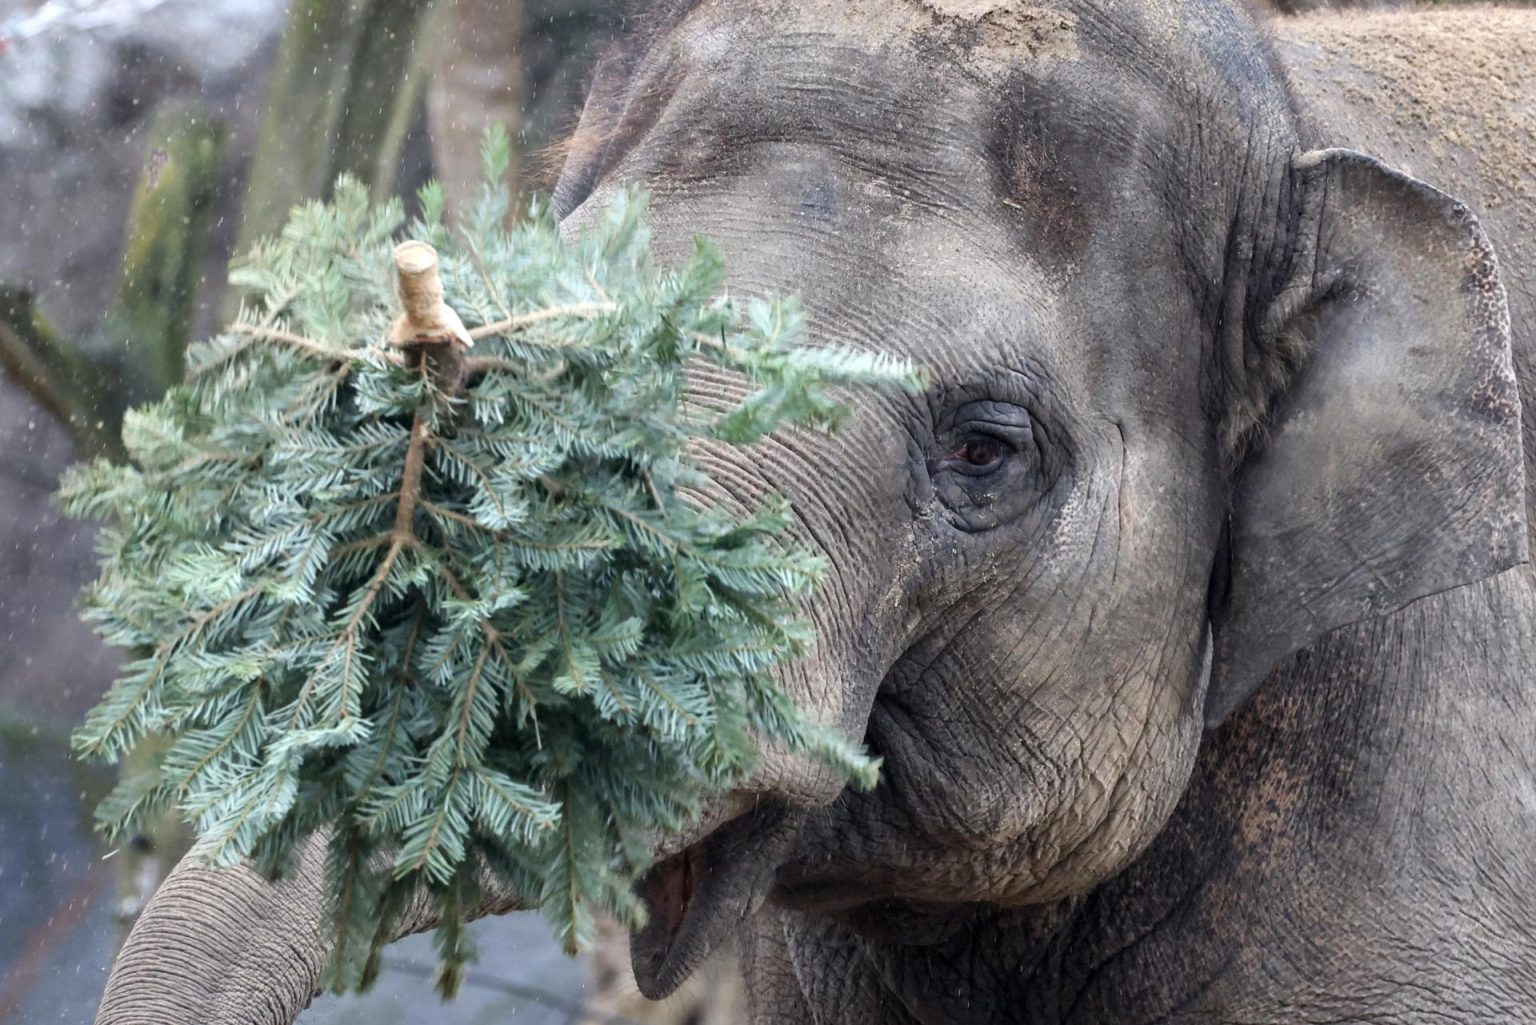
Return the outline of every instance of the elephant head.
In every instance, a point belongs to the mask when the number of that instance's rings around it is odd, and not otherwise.
[[[802,705],[885,760],[879,787],[859,793],[816,766],[767,753],[762,771],[693,835],[677,841],[642,887],[653,912],[634,954],[641,987],[657,996],[676,986],[718,940],[764,899],[874,935],[922,911],[968,904],[1027,905],[1087,892],[1128,866],[1159,831],[1181,795],[1200,740],[1281,662],[1326,632],[1498,572],[1526,558],[1519,414],[1498,264],[1474,217],[1458,202],[1359,153],[1313,148],[1265,42],[1242,8],[1219,0],[1068,0],[1050,9],[1011,0],[699,0],[662,6],[600,70],[555,196],[574,231],[633,183],[649,189],[655,248],[665,261],[705,234],[724,250],[736,293],[797,293],[817,336],[912,357],[930,372],[925,396],[861,395],[843,433],[770,438],[751,453],[701,453],[725,501],[786,494],[805,542],[824,552],[832,571],[807,613],[819,629],[818,649],[783,681]],[[115,972],[102,1020],[125,1021],[169,992],[199,1020],[280,1020],[314,978],[323,952],[316,887],[302,878],[277,889],[184,866],[152,908]],[[282,993],[248,980],[261,969],[187,908],[271,918]],[[710,378],[694,399],[707,404],[739,385]],[[168,943],[187,953],[153,968]]]

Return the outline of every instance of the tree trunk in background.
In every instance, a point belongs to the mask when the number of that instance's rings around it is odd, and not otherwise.
[[[91,398],[102,389],[99,370],[60,337],[37,307],[35,296],[23,289],[0,283],[0,364],[12,380],[27,390],[39,403],[68,428],[77,452],[85,458],[121,453],[115,437],[100,426]]]
[[[524,39],[524,10],[521,0],[453,0],[440,6],[433,19],[427,100],[428,123],[435,175],[444,188],[449,214],[467,209],[482,182],[480,143],[484,131],[495,124],[503,127],[513,142],[513,156],[506,183],[515,197],[521,191],[523,106],[525,91],[522,51]],[[512,210],[519,211],[522,205],[515,201]]]
[[[62,339],[50,328],[28,293],[0,286],[0,364],[69,428],[81,456],[124,458],[119,434],[125,409],[156,397],[181,379],[213,206],[223,177],[224,125],[194,105],[175,103],[158,109],[149,130],[144,168],[129,216],[117,294],[95,325],[75,340]]]
[[[111,412],[115,421],[130,406],[154,399],[181,380],[199,290],[203,255],[213,210],[223,178],[224,125],[192,104],[168,104],[155,112],[140,184],[131,206],[118,289],[114,302],[93,338],[101,362],[122,368],[113,395],[124,406]]]
[[[294,0],[267,95],[263,123],[255,152],[236,250],[237,258],[255,241],[280,229],[293,205],[306,199],[327,197],[336,176],[347,172],[367,185],[377,200],[393,194],[404,136],[419,98],[421,75],[416,43],[430,0]]]

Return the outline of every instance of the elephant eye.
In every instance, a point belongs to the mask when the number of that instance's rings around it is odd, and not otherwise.
[[[1006,454],[1005,445],[998,440],[986,438],[973,438],[966,441],[946,457],[944,464],[960,473],[971,475],[983,475],[996,470],[1001,464]]]

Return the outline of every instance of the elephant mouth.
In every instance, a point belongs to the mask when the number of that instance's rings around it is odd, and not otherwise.
[[[765,801],[748,812],[726,822],[702,839],[656,864],[637,885],[637,894],[647,911],[647,924],[631,933],[632,966],[638,988],[648,999],[659,1000],[671,995],[723,942],[732,937],[758,908],[773,885],[775,871],[789,853],[804,817],[782,803]]]

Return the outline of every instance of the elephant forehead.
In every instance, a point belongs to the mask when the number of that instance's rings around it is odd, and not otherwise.
[[[1146,180],[1161,157],[1163,130],[1176,120],[1166,97],[1103,57],[1078,58],[1074,13],[1021,6],[1013,0],[896,0],[883,4],[836,0],[854,12],[815,18],[799,5],[740,4],[728,18],[722,5],[707,4],[654,49],[631,79],[622,111],[589,135],[607,144],[597,176],[646,181],[651,186],[704,191],[746,177],[768,184],[809,218],[828,217],[851,204],[850,181],[896,210],[881,214],[888,223],[923,210],[1026,224],[1014,241],[1045,258],[1076,259],[1089,233],[1088,210],[1102,197],[1111,202],[1148,190]],[[1038,20],[1063,38],[1037,47],[1011,43],[997,48],[1014,64],[1007,75],[979,74],[976,54],[997,32],[987,27],[1004,14],[1018,32]],[[878,7],[891,13],[882,19],[866,13]]]
[[[665,263],[682,258],[701,234],[722,248],[736,294],[797,294],[811,310],[813,330],[831,339],[908,354],[942,373],[976,377],[973,367],[932,366],[962,360],[1001,369],[1021,351],[1050,368],[1057,387],[1092,395],[1100,406],[1135,404],[1102,380],[1106,375],[1145,395],[1147,376],[1164,380],[1152,393],[1183,402],[1187,389],[1168,385],[1197,347],[1168,348],[1189,333],[1191,298],[1178,274],[1180,240],[1204,237],[1202,228],[1169,219],[1166,198],[1189,187],[1163,180],[1178,103],[1123,67],[1087,10],[1064,12],[1054,30],[1071,36],[1034,51],[1022,44],[1008,49],[1034,62],[999,83],[975,72],[974,47],[988,45],[1000,18],[1017,28],[1027,9],[1016,0],[804,0],[799,3],[702,2],[657,38],[614,88],[623,97],[582,131],[592,137],[594,189],[570,218],[571,229],[594,216],[620,187],[637,183],[651,191],[655,250]]]
[[[991,204],[977,204],[981,209],[929,209],[896,194],[888,181],[824,168],[796,182],[793,174],[744,177],[734,188],[681,193],[655,192],[651,212],[654,251],[665,263],[682,259],[700,233],[709,236],[726,260],[729,290],[738,297],[795,295],[809,315],[814,339],[873,346],[916,359],[933,370],[975,374],[1024,351],[1058,365],[1073,360],[1081,333],[1071,296],[1059,271],[1018,246]]]
[[[835,40],[841,45],[887,54],[896,48],[913,47],[932,57],[944,56],[975,64],[978,71],[1000,70],[1010,64],[1030,61],[1071,59],[1077,55],[1077,17],[1063,5],[1017,0],[800,0],[794,4],[778,0],[706,0],[695,5],[689,21],[695,47],[721,55],[740,42],[729,29],[742,24],[744,12],[772,21],[775,30]]]

